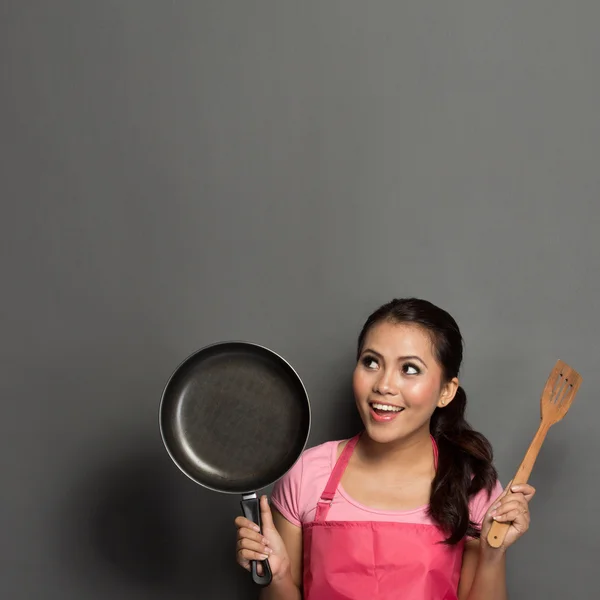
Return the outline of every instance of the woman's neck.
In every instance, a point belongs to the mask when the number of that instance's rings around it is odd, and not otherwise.
[[[377,442],[370,438],[365,430],[362,434],[355,450],[357,457],[364,466],[384,473],[388,470],[395,473],[417,471],[433,466],[434,458],[432,442],[428,428],[421,431],[416,432],[405,438],[399,439],[392,442],[382,443]]]

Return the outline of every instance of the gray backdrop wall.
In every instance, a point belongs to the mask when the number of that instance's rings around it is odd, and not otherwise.
[[[596,598],[600,527],[594,508],[598,493],[598,370],[600,133],[599,2],[504,1],[409,2],[344,0],[303,1],[4,1],[0,7],[2,354],[1,366],[2,540],[0,596],[7,599],[243,599],[256,593],[234,561],[234,520],[239,500],[200,489],[180,474],[161,447],[156,413],[163,385],[178,361],[205,343],[232,338],[250,339],[278,350],[297,368],[310,393],[315,418],[309,445],[352,434],[357,427],[349,384],[356,336],[364,318],[378,305],[396,296],[419,295],[440,304],[456,316],[467,341],[463,380],[470,399],[469,418],[493,443],[502,480],[511,478],[537,426],[541,388],[557,357],[581,371],[585,382],[567,418],[551,432],[531,480],[537,487],[531,530],[509,553],[511,599]]]

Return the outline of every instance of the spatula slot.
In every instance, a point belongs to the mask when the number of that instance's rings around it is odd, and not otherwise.
[[[551,401],[556,404],[560,405],[568,396],[573,390],[573,381],[569,382],[568,378],[564,373],[560,373],[555,383],[552,393]]]

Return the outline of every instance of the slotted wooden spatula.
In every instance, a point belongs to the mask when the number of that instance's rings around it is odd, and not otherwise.
[[[578,372],[562,361],[558,360],[546,382],[540,401],[541,409],[541,421],[537,432],[531,443],[527,452],[513,480],[511,485],[523,484],[527,483],[544,440],[551,426],[561,420],[567,412],[580,386],[582,379]],[[511,523],[494,521],[488,534],[488,543],[495,548],[499,548],[503,543]]]

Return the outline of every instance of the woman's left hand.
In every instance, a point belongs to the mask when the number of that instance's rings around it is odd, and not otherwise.
[[[528,530],[530,523],[529,503],[535,494],[536,489],[527,484],[515,485],[511,482],[504,491],[492,505],[488,511],[482,524],[481,539],[483,543],[491,549],[487,543],[487,536],[494,519],[500,523],[511,523],[505,539],[500,549],[505,550],[519,538]]]

